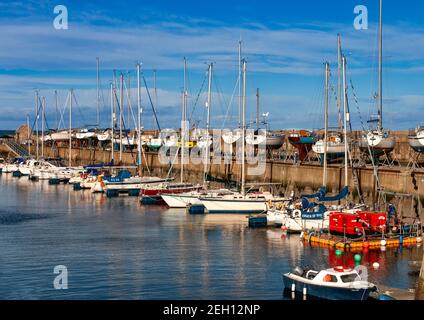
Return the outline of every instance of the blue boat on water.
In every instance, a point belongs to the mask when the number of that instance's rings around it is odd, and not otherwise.
[[[339,267],[318,271],[296,267],[293,271],[283,275],[283,279],[285,290],[311,297],[328,300],[367,300],[372,292],[377,292],[377,288],[374,284],[362,279],[359,271],[354,269]]]

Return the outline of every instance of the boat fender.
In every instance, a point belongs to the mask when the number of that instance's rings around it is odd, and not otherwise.
[[[307,289],[305,286],[303,289],[303,295],[306,296],[307,294]]]
[[[293,283],[291,287],[291,291],[294,292],[295,292],[295,284]]]

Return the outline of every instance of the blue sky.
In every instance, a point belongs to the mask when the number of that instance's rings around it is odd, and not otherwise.
[[[254,118],[256,87],[261,89],[261,111],[270,113],[269,121],[272,129],[295,128],[318,128],[323,126],[323,63],[328,60],[331,65],[331,83],[334,88],[337,81],[337,33],[341,33],[343,50],[348,57],[348,78],[354,85],[361,116],[365,119],[374,111],[373,95],[376,90],[376,83],[378,0],[312,1],[308,0],[288,1],[129,1],[116,1],[1,1],[0,6],[0,28],[2,35],[0,45],[0,129],[14,129],[24,121],[27,113],[34,119],[34,89],[46,98],[46,111],[50,127],[55,127],[56,116],[53,93],[58,90],[60,99],[59,108],[63,108],[68,90],[73,87],[77,100],[74,123],[79,126],[95,123],[96,89],[96,57],[100,58],[103,99],[101,105],[101,124],[108,127],[110,119],[108,86],[114,70],[130,73],[132,106],[136,106],[135,95],[135,63],[141,61],[149,88],[153,86],[153,70],[157,70],[158,103],[157,110],[162,128],[179,126],[181,97],[183,56],[188,58],[189,92],[189,110],[195,109],[193,120],[204,124],[206,92],[201,89],[208,62],[214,62],[215,68],[213,88],[212,123],[216,129],[235,126],[238,98],[233,96],[237,78],[237,42],[242,38],[244,55],[248,62],[248,121]],[[424,121],[424,63],[424,4],[417,0],[400,1],[384,0],[385,45],[384,58],[384,126],[391,129],[409,129]],[[369,30],[357,31],[353,27],[355,5],[366,5],[369,11]],[[55,15],[52,9],[59,4],[66,5],[69,16],[69,30],[55,30],[52,25]],[[145,90],[143,90],[144,124],[146,128],[155,128]],[[352,120],[356,128],[360,128],[359,116],[350,87]],[[335,124],[335,99],[332,91],[331,108],[331,123]]]

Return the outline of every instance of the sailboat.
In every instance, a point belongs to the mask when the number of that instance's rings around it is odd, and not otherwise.
[[[185,208],[189,206],[204,206],[200,200],[201,197],[213,198],[217,198],[228,195],[232,195],[234,192],[226,189],[214,190],[208,190],[207,186],[208,168],[210,159],[210,148],[213,142],[209,133],[210,132],[212,97],[212,82],[213,62],[208,67],[208,73],[209,77],[208,86],[208,96],[206,104],[207,112],[206,129],[197,129],[192,134],[192,138],[197,141],[197,147],[204,153],[204,184],[203,189],[179,194],[165,193],[161,194],[161,197],[170,208]]]
[[[326,151],[327,157],[327,161],[334,161],[343,158],[345,153],[345,148],[343,139],[343,135],[340,131],[342,128],[340,113],[341,93],[340,69],[341,65],[341,48],[340,33],[338,37],[338,95],[337,102],[339,119],[338,124],[339,125],[338,130],[330,131],[329,132],[327,128],[326,136],[322,139],[318,140],[312,148],[314,152],[318,155],[322,164],[323,164],[324,160],[324,154]],[[325,110],[325,115],[324,119],[326,128],[328,127],[328,110]],[[327,87],[325,89],[327,93],[330,88]]]
[[[424,126],[419,126],[414,130],[410,133],[408,138],[410,146],[413,150],[419,153],[424,153]]]
[[[371,119],[368,123],[377,123],[377,128],[370,131],[363,135],[359,145],[361,150],[365,152],[371,151],[374,158],[384,154],[388,154],[394,150],[395,146],[395,137],[391,135],[389,131],[383,128],[383,89],[382,85],[383,81],[383,14],[383,0],[380,0],[380,17],[379,40],[379,57],[378,80],[379,84],[377,98],[378,115],[376,119]]]
[[[330,202],[339,201],[347,197],[349,193],[348,180],[348,155],[347,132],[347,127],[349,116],[347,109],[346,78],[346,60],[343,55],[343,79],[344,123],[343,127],[344,143],[344,154],[345,164],[344,179],[345,185],[337,196],[326,196],[327,176],[327,154],[328,132],[328,119],[327,115],[328,109],[328,100],[329,92],[328,88],[329,66],[328,62],[325,65],[326,82],[325,99],[325,105],[326,115],[325,128],[323,158],[323,186],[318,193],[315,194],[321,203],[317,204],[309,202],[306,198],[302,198],[301,204],[294,210],[286,210],[285,214],[282,219],[282,224],[288,232],[299,232],[312,229],[316,230],[327,229],[329,226],[330,213],[326,207],[322,202]]]
[[[216,197],[206,196],[199,199],[206,209],[208,213],[239,213],[243,214],[250,213],[252,214],[257,213],[264,213],[267,209],[267,203],[272,202],[277,200],[272,194],[259,192],[260,193],[252,193],[248,194],[246,193],[245,178],[245,162],[246,164],[245,156],[246,156],[245,152],[246,114],[246,61],[243,59],[243,93],[241,138],[243,143],[241,143],[241,165],[242,169],[241,176],[241,193],[233,193]]]
[[[222,134],[222,139],[224,143],[224,147],[226,145],[230,147],[231,153],[235,147],[242,137],[241,119],[242,99],[242,62],[242,43],[243,42],[239,41],[238,62],[238,78],[239,100],[239,127],[233,131],[225,130]]]
[[[256,95],[257,99],[256,130],[253,132],[248,132],[246,136],[246,144],[254,146],[258,146],[264,144],[267,150],[271,151],[272,150],[278,150],[283,146],[285,138],[285,134],[277,134],[270,131],[267,119],[269,117],[269,113],[262,113],[263,119],[262,123],[260,123],[260,116],[259,89],[257,89],[257,93]],[[265,126],[265,129],[262,129],[260,127],[261,124]],[[266,130],[264,131],[261,132],[261,130]]]
[[[187,145],[186,137],[187,135],[186,129],[187,113],[187,100],[186,77],[187,62],[184,57],[184,89],[182,102],[181,141],[178,141],[175,134],[171,134],[172,139],[168,140],[173,143],[168,145],[168,147],[176,147],[180,150],[181,162],[181,170],[180,174],[181,178],[181,183],[175,183],[167,182],[157,185],[150,186],[148,185],[140,189],[140,202],[143,204],[159,204],[163,202],[162,194],[180,194],[195,191],[199,191],[202,187],[199,185],[195,185],[184,182],[184,169],[185,157]]]

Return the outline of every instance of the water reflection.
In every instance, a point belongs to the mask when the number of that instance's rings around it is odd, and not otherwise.
[[[172,210],[165,207],[141,206],[136,198],[122,197],[108,200],[104,195],[83,191],[73,191],[72,187],[66,185],[50,186],[47,181],[33,182],[24,177],[17,179],[5,174],[0,179],[0,219],[18,219],[19,223],[0,223],[0,271],[3,281],[0,291],[0,298],[99,299],[283,299],[282,274],[299,265],[310,266],[320,269],[340,265],[354,265],[354,254],[346,253],[339,257],[331,249],[306,246],[296,235],[286,235],[279,229],[247,229],[247,217],[242,215],[188,215],[185,210]],[[384,252],[370,251],[362,254],[362,264],[368,267],[371,280],[377,284],[406,289],[414,287],[416,278],[407,275],[418,267],[411,262],[420,262],[422,258],[422,248],[411,247],[400,249],[388,249]],[[68,265],[70,290],[59,292],[52,288],[53,267],[59,264]],[[372,268],[374,261],[380,264],[379,271]]]

